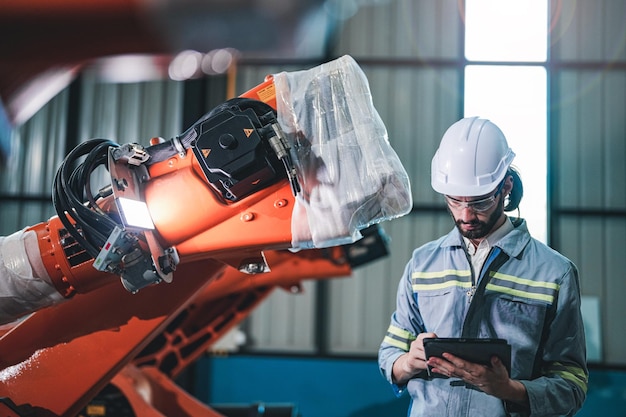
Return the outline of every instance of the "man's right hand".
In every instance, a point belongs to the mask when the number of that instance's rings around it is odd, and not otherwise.
[[[426,359],[424,350],[423,341],[424,338],[436,338],[437,334],[430,332],[425,333],[420,333],[415,340],[411,343],[409,351],[398,358],[393,365],[393,379],[396,384],[400,385],[404,385],[412,378],[419,373],[427,369]]]

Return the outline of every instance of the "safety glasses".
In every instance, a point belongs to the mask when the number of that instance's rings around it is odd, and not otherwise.
[[[448,206],[452,209],[458,211],[467,208],[475,212],[480,213],[485,212],[489,210],[495,205],[496,199],[498,195],[501,191],[504,183],[504,181],[501,181],[494,193],[494,194],[489,197],[483,199],[471,201],[463,201],[455,199],[447,195],[445,196]]]

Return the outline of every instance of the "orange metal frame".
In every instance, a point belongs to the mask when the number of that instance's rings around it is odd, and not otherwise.
[[[115,276],[95,271],[90,261],[71,267],[59,243],[61,224],[57,217],[32,227],[37,234],[44,265],[62,293],[72,297],[63,303],[34,313],[2,335],[0,341],[0,403],[0,416],[77,416],[101,390],[111,384],[122,392],[137,416],[216,416],[220,415],[175,385],[171,380],[206,352],[207,348],[248,315],[276,287],[299,287],[301,280],[346,276],[352,273],[341,248],[317,249],[293,253],[286,250],[291,244],[291,214],[294,198],[286,180],[264,189],[234,204],[226,204],[219,200],[200,174],[191,153],[185,158],[176,156],[150,167],[151,179],[145,190],[145,196],[163,247],[176,246],[181,258],[172,282],[146,287],[134,295],[126,291]],[[261,255],[262,250],[271,270],[268,274],[246,275],[231,267],[249,258]],[[259,99],[276,108],[272,77],[243,96]]]

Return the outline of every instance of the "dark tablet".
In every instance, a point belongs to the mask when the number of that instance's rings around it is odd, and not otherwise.
[[[446,352],[468,361],[479,364],[490,366],[492,356],[498,356],[503,363],[510,375],[511,351],[511,347],[505,339],[485,339],[463,338],[425,338],[423,342],[426,356],[426,360],[432,356],[441,357]]]

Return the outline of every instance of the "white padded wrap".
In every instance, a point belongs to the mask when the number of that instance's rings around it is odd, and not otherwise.
[[[27,253],[27,248],[31,256],[39,254],[36,235],[33,231],[25,232],[23,230],[6,237],[0,237],[0,324],[12,322],[24,315],[65,300],[61,294],[55,289],[41,264],[41,260],[37,257],[34,262],[39,273],[35,274]]]

